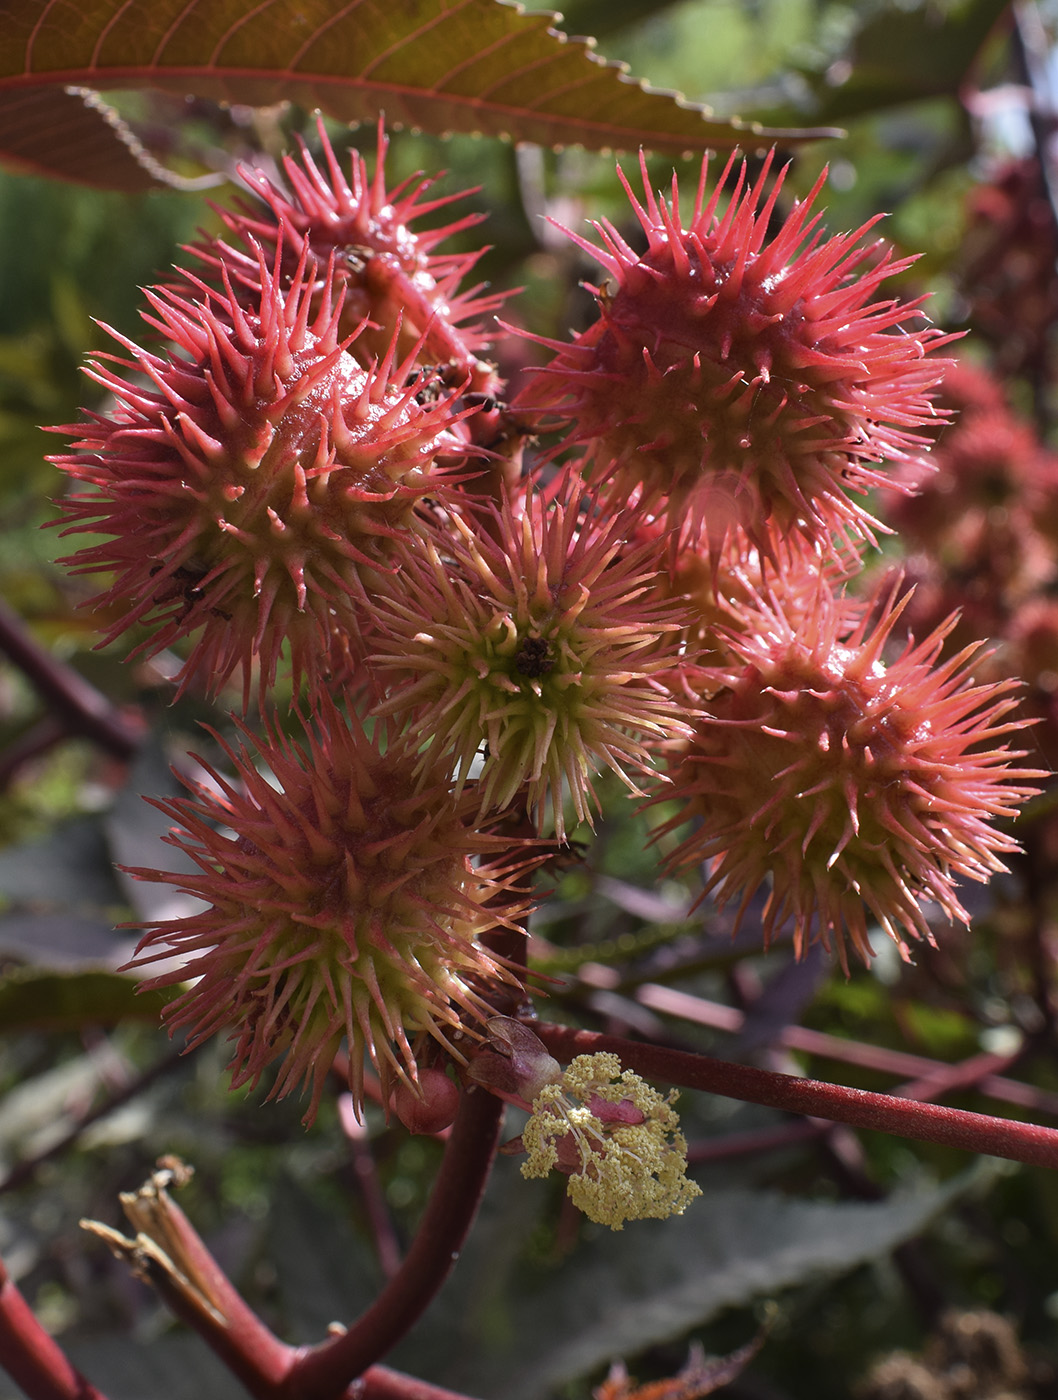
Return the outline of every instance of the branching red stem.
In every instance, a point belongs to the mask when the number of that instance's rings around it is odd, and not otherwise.
[[[657,1081],[855,1126],[1050,1168],[1058,1168],[1058,1130],[772,1072],[613,1036],[544,1023],[533,1023],[533,1028],[550,1052],[566,1063],[578,1054],[605,1051],[617,1053],[625,1066]]]
[[[291,1368],[295,1350],[275,1337],[239,1294],[182,1210],[165,1192],[161,1194],[162,1210],[150,1210],[151,1194],[140,1191],[136,1198],[122,1198],[128,1215],[130,1199],[144,1203],[143,1223],[152,1222],[151,1236],[177,1268],[162,1264],[156,1256],[140,1255],[139,1264],[171,1311],[196,1331],[256,1400],[274,1400]]]
[[[496,1152],[504,1109],[502,1101],[483,1091],[471,1088],[465,1091],[431,1195],[414,1240],[396,1276],[386,1286],[375,1302],[344,1335],[334,1337],[304,1352],[294,1363],[283,1394],[291,1400],[330,1400],[395,1345],[415,1323],[438,1292],[459,1255],[478,1208]],[[425,1391],[421,1400],[429,1400],[430,1392]]]

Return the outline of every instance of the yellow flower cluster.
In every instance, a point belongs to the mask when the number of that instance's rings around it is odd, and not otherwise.
[[[568,1194],[575,1205],[592,1220],[620,1231],[626,1220],[667,1217],[681,1213],[702,1190],[686,1177],[686,1140],[678,1130],[679,1119],[672,1106],[677,1091],[663,1096],[632,1071],[623,1070],[616,1054],[600,1053],[576,1057],[558,1083],[546,1085],[533,1101],[533,1113],[521,1136],[529,1156],[521,1169],[525,1178],[544,1177],[554,1166],[569,1171]]]

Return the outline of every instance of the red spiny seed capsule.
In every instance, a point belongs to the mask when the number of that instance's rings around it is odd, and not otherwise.
[[[139,649],[151,654],[197,633],[180,678],[183,686],[195,677],[214,690],[241,670],[246,704],[253,666],[259,662],[261,688],[272,683],[285,642],[296,679],[326,672],[335,626],[354,646],[370,619],[370,596],[377,569],[387,570],[393,541],[416,527],[416,504],[424,494],[443,492],[460,458],[451,427],[458,417],[449,394],[419,403],[421,379],[388,355],[365,371],[339,338],[341,298],[333,295],[329,271],[319,297],[317,270],[303,255],[288,286],[280,276],[281,244],[272,270],[259,256],[260,291],[253,309],[243,306],[226,278],[222,294],[200,284],[197,302],[166,291],[147,292],[152,312],[143,318],[176,345],[172,355],[151,353],[112,331],[132,358],[93,363],[87,373],[116,397],[117,407],[57,431],[77,436],[73,452],[51,458],[81,485],[62,504],[67,534],[109,535],[66,560],[79,573],[113,572],[115,579],[91,605],[107,616],[106,643],[140,623],[153,631]]]
[[[685,665],[717,665],[727,652],[726,635],[730,631],[740,632],[753,625],[753,599],[770,589],[781,600],[785,614],[793,623],[813,612],[821,585],[835,593],[856,571],[856,564],[831,546],[810,543],[799,535],[769,539],[763,549],[752,543],[744,530],[737,526],[730,531],[721,549],[713,550],[689,528],[678,531],[654,585],[660,596],[686,601],[690,619],[685,632]],[[641,518],[635,538],[660,537],[665,531],[664,518]],[[839,603],[845,609],[850,631],[863,607],[856,599],[842,595]]]
[[[455,1036],[483,1025],[494,1013],[486,999],[489,987],[518,981],[480,942],[481,935],[524,917],[530,903],[516,882],[532,860],[510,856],[510,843],[469,825],[444,770],[422,775],[416,753],[379,722],[369,738],[356,720],[346,722],[329,702],[320,698],[303,743],[272,729],[261,739],[246,731],[238,751],[220,742],[235,771],[231,779],[206,766],[215,789],[155,804],[177,823],[168,841],[193,857],[197,873],[174,875],[146,868],[132,872],[142,880],[177,884],[207,905],[199,914],[154,924],[138,947],[135,966],[178,955],[183,962],[145,984],[154,987],[186,986],[165,1011],[171,1029],[189,1028],[191,1046],[227,1029],[233,1042],[233,1086],[255,1084],[268,1066],[283,1061],[268,1097],[281,1097],[303,1082],[312,1091],[308,1119],[315,1115],[327,1073],[344,1037],[348,1047],[350,1086],[357,1107],[362,1103],[365,1061],[371,1060],[382,1077],[386,1098],[400,1081],[414,1090],[419,1082],[414,1038],[425,1032],[459,1060]]]
[[[461,194],[425,199],[433,181],[416,176],[387,191],[384,167],[388,142],[380,122],[375,173],[370,177],[362,155],[351,151],[349,179],[345,177],[321,119],[318,123],[322,163],[318,163],[300,140],[299,158],[287,157],[281,162],[287,189],[279,188],[262,169],[243,165],[239,175],[262,203],[220,213],[237,246],[212,246],[199,250],[209,263],[225,263],[252,287],[258,275],[254,244],[273,250],[281,237],[286,244],[285,271],[291,275],[304,248],[323,267],[334,254],[337,284],[345,291],[341,333],[349,334],[365,319],[372,323],[356,340],[351,352],[363,361],[386,352],[394,336],[399,334],[399,354],[420,353],[424,360],[455,365],[463,378],[474,373],[476,353],[488,345],[477,321],[500,308],[504,295],[481,295],[481,286],[460,292],[460,281],[470,273],[482,252],[438,253],[441,243],[477,225],[484,216],[471,213],[441,228],[413,227],[425,218],[466,196]]]
[[[644,204],[621,176],[648,245],[640,256],[608,221],[596,225],[603,247],[569,235],[609,273],[610,284],[597,288],[599,319],[569,344],[546,342],[556,353],[515,400],[515,409],[545,425],[569,425],[565,441],[586,444],[593,474],[614,498],[665,503],[673,523],[688,518],[716,549],[736,524],[763,550],[771,539],[795,532],[812,539],[870,540],[877,522],[852,497],[885,480],[879,463],[918,461],[929,442],[913,430],[935,419],[928,391],[940,380],[947,362],[925,357],[953,338],[932,329],[912,329],[920,303],[877,298],[881,283],[910,264],[861,241],[875,220],[852,233],[824,238],[812,209],[826,174],[769,237],[785,169],[766,192],[771,157],[752,186],[744,164],[727,191],[731,161],[707,201],[704,166],[689,226],[681,223],[675,179],[669,204],[653,195],[643,160]]]
[[[872,955],[868,925],[877,924],[907,954],[905,938],[931,938],[920,900],[934,900],[949,918],[969,922],[955,887],[960,877],[986,882],[1018,845],[989,822],[1010,815],[1034,790],[1027,782],[1044,774],[1011,765],[1021,754],[1000,741],[1021,722],[1003,719],[1014,706],[1014,681],[974,685],[969,670],[974,647],[937,666],[946,626],[916,645],[912,640],[887,667],[881,653],[903,606],[887,602],[872,630],[865,619],[847,636],[842,608],[821,587],[814,615],[792,622],[771,594],[757,598],[757,626],[728,636],[732,664],[711,678],[711,697],[693,738],[671,753],[672,796],[682,808],[662,829],[671,831],[693,816],[699,824],[670,857],[672,867],[711,862],[706,888],[723,902],[741,895],[740,919],[753,893],[767,881],[771,886],[764,913],[765,942],[790,925],[799,954],[817,939],[835,950],[846,967],[845,938],[865,961]]]
[[[665,541],[626,551],[634,522],[626,515],[597,516],[582,480],[563,478],[550,500],[532,487],[518,502],[510,498],[481,525],[471,517],[452,519],[454,534],[439,537],[409,561],[378,606],[377,649],[371,660],[389,694],[377,713],[399,716],[424,747],[424,763],[447,757],[461,786],[471,779],[483,812],[501,812],[522,795],[541,824],[552,810],[556,836],[564,838],[563,792],[568,792],[577,822],[590,821],[597,804],[592,780],[600,771],[613,770],[638,795],[632,773],[650,769],[652,747],[689,730],[684,713],[667,688],[663,674],[679,663],[683,606],[653,596],[652,582],[665,548]]]

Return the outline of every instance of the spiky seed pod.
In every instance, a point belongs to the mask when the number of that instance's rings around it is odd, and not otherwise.
[[[792,622],[772,595],[757,598],[758,626],[727,639],[734,663],[711,680],[713,696],[692,740],[672,752],[670,796],[683,800],[681,810],[663,829],[671,830],[693,817],[699,822],[669,858],[672,867],[711,862],[706,888],[723,902],[741,894],[740,919],[754,891],[771,881],[764,916],[765,943],[790,923],[798,954],[818,939],[846,964],[845,937],[865,962],[871,955],[869,921],[881,927],[906,955],[905,937],[931,938],[919,899],[932,899],[950,919],[969,922],[955,888],[959,876],[984,882],[1004,866],[999,856],[1018,849],[1013,839],[988,825],[990,818],[1009,816],[1034,791],[1027,782],[1043,774],[1010,765],[1023,754],[998,741],[1021,724],[1003,719],[1013,707],[1014,680],[974,686],[969,671],[973,647],[937,667],[936,659],[954,619],[917,645],[912,640],[887,667],[881,653],[902,609],[889,598],[872,630],[866,618],[846,637],[841,607],[821,587],[815,615]]]
[[[918,460],[928,443],[912,430],[933,418],[928,392],[944,373],[945,361],[923,358],[952,338],[932,329],[912,330],[920,301],[876,300],[881,282],[910,265],[860,241],[875,220],[854,232],[824,239],[812,209],[826,172],[771,239],[767,236],[786,170],[765,194],[771,157],[751,187],[743,164],[721,215],[718,207],[733,165],[730,160],[708,201],[704,163],[690,225],[681,224],[675,178],[669,204],[654,196],[641,158],[646,203],[640,203],[620,174],[648,244],[640,257],[608,221],[596,225],[603,247],[569,235],[609,273],[611,284],[596,289],[600,318],[569,344],[546,342],[556,353],[515,400],[515,409],[544,424],[569,425],[568,441],[587,445],[593,472],[614,498],[666,503],[672,521],[688,519],[719,549],[730,527],[740,525],[758,548],[794,531],[816,541],[835,534],[850,541],[871,537],[877,522],[851,497],[884,480],[879,462]]]
[[[379,631],[373,662],[390,694],[378,713],[399,716],[425,747],[424,762],[451,761],[462,787],[481,758],[476,788],[483,812],[500,812],[522,795],[540,823],[552,806],[557,838],[564,839],[563,790],[567,788],[578,823],[591,820],[594,774],[609,768],[634,792],[639,792],[631,773],[649,768],[651,748],[690,729],[660,676],[680,660],[681,606],[652,596],[651,582],[665,543],[624,551],[633,521],[621,515],[596,517],[582,481],[565,479],[552,502],[531,488],[517,505],[509,497],[484,526],[453,517],[454,538],[437,540],[401,569],[399,587],[378,601]]]
[[[328,1070],[344,1036],[348,1046],[351,1091],[358,1107],[362,1102],[365,1059],[376,1065],[386,1090],[418,1083],[413,1038],[424,1032],[459,1057],[451,1038],[495,1014],[486,999],[489,986],[518,981],[478,940],[491,929],[510,926],[527,912],[529,901],[516,882],[531,861],[510,858],[510,842],[480,831],[454,796],[447,772],[423,775],[416,751],[377,723],[370,739],[356,720],[345,722],[330,702],[320,699],[303,743],[289,739],[273,727],[260,739],[243,727],[239,751],[219,740],[235,772],[231,779],[204,765],[214,787],[190,797],[153,803],[178,824],[167,840],[194,859],[198,873],[175,875],[148,869],[132,872],[145,881],[175,883],[208,905],[200,914],[154,924],[137,949],[136,967],[178,954],[185,961],[145,984],[157,988],[191,983],[165,1011],[171,1029],[189,1027],[191,1046],[227,1029],[235,1043],[232,1085],[254,1084],[273,1061],[284,1061],[268,1097],[281,1097],[304,1082],[312,1091],[308,1119],[315,1114]]]
[[[198,677],[214,690],[239,670],[247,702],[252,668],[259,658],[261,688],[273,682],[285,639],[296,678],[325,672],[335,626],[358,648],[376,571],[387,568],[393,540],[415,528],[415,505],[425,493],[442,491],[462,448],[449,430],[458,416],[447,393],[420,403],[422,380],[390,354],[364,371],[338,337],[342,298],[334,296],[328,270],[322,297],[314,297],[318,272],[303,253],[290,284],[280,275],[281,243],[272,269],[259,257],[260,292],[254,311],[245,310],[227,280],[222,294],[196,283],[202,299],[194,302],[165,290],[146,293],[153,313],[143,318],[177,347],[171,356],[149,352],[112,330],[132,359],[106,356],[117,368],[94,361],[87,372],[119,400],[113,411],[55,431],[76,435],[73,453],[50,458],[83,487],[62,503],[67,534],[111,535],[65,560],[79,573],[113,572],[117,577],[91,606],[116,616],[104,632],[107,643],[137,623],[151,627],[153,636],[138,649],[153,654],[194,633],[198,635],[180,677],[182,685]]]
[[[771,590],[781,601],[786,617],[795,622],[814,612],[820,587],[824,585],[839,599],[851,631],[863,608],[858,600],[839,594],[839,588],[857,571],[853,561],[831,548],[809,543],[799,536],[769,539],[764,549],[752,543],[744,530],[734,526],[719,550],[713,550],[687,527],[677,531],[654,585],[662,597],[685,600],[690,618],[685,631],[685,651],[688,663],[717,666],[727,653],[726,637],[730,631],[741,632],[754,625],[753,600],[763,591]],[[640,512],[636,538],[659,537],[665,530],[664,518],[644,518]]]
[[[500,308],[504,295],[481,295],[481,286],[460,292],[460,284],[480,258],[481,252],[443,254],[435,250],[446,240],[477,225],[484,216],[472,213],[438,229],[412,226],[465,196],[461,193],[425,200],[433,181],[416,176],[387,191],[384,167],[388,141],[379,123],[376,168],[372,177],[361,154],[350,152],[350,176],[346,180],[321,118],[317,123],[323,169],[299,138],[299,158],[285,156],[282,166],[288,189],[279,188],[264,171],[252,166],[240,166],[240,177],[263,203],[220,211],[235,246],[209,245],[198,250],[210,264],[227,266],[243,282],[253,287],[257,277],[256,244],[272,252],[282,236],[285,246],[284,272],[291,276],[304,249],[323,267],[334,254],[337,284],[346,293],[340,333],[347,336],[366,318],[372,323],[358,338],[351,351],[366,364],[385,353],[396,334],[399,338],[398,355],[418,354],[422,361],[456,366],[456,382],[474,375],[477,354],[488,342],[476,321]]]

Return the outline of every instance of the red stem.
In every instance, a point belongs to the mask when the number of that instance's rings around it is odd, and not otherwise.
[[[283,1393],[291,1400],[331,1400],[398,1342],[417,1321],[438,1292],[459,1255],[478,1208],[496,1152],[504,1109],[503,1102],[486,1092],[472,1088],[465,1091],[431,1195],[414,1240],[396,1276],[386,1286],[375,1302],[344,1335],[333,1337],[302,1353],[293,1365]],[[430,1400],[429,1392],[423,1392],[420,1400]]]
[[[387,1205],[370,1142],[366,1125],[357,1118],[352,1094],[345,1092],[338,1099],[339,1122],[349,1143],[351,1162],[375,1245],[376,1254],[384,1277],[388,1280],[398,1273],[401,1261],[400,1245]]]
[[[0,1364],[31,1400],[106,1400],[105,1396],[75,1370],[61,1349],[43,1328],[0,1262]],[[406,1400],[419,1400],[409,1396]]]
[[[779,1032],[776,1042],[786,1049],[891,1075],[926,1080],[943,1079],[953,1067],[940,1061],[883,1046],[873,1045],[790,1024]],[[636,1001],[654,1011],[732,1034],[738,1034],[745,1022],[745,1013],[734,1007],[702,998],[658,984],[647,983],[638,988],[635,994]],[[985,1071],[972,1085],[984,1097],[1016,1105],[1034,1113],[1044,1112],[1058,1117],[1058,1093]],[[940,1092],[965,1086],[961,1080]]]
[[[30,680],[41,695],[60,715],[71,730],[88,737],[118,759],[128,759],[136,752],[142,733],[142,727],[127,718],[73,668],[55,658],[33,638],[18,615],[0,600],[0,649]]]
[[[568,1027],[534,1022],[532,1028],[552,1054],[566,1063],[576,1055],[607,1051],[617,1053],[625,1066],[658,1081],[814,1117],[1044,1167],[1058,1168],[1058,1131],[1042,1127],[768,1071],[680,1051]]]
[[[348,1393],[350,1400],[470,1400],[465,1395],[435,1386],[411,1376],[382,1366],[371,1366]]]
[[[167,1196],[164,1215],[167,1253],[176,1243],[180,1270],[196,1285],[193,1290],[182,1289],[165,1269],[152,1268],[148,1275],[172,1312],[194,1329],[257,1400],[274,1400],[291,1368],[296,1350],[276,1338],[240,1295],[179,1206]]]
[[[42,717],[7,747],[0,756],[0,791],[6,790],[24,765],[46,753],[69,737],[70,732],[66,724],[56,716],[49,713]]]

